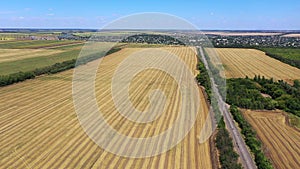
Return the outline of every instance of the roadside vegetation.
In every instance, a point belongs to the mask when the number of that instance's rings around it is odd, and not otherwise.
[[[218,132],[216,136],[216,141],[215,139],[216,146],[219,152],[219,160],[221,165],[221,169],[229,169],[227,168],[234,169],[242,169],[242,167],[240,163],[238,161],[239,156],[234,150],[232,139],[229,134],[229,133],[226,128],[225,123],[223,117],[218,124]]]
[[[253,153],[255,158],[255,162],[258,168],[259,169],[273,169],[271,162],[270,162],[264,154],[262,150],[262,145],[260,141],[258,140],[255,132],[252,128],[250,124],[246,121],[242,114],[236,106],[231,106],[230,109],[231,114],[232,114],[234,119],[238,124],[241,129],[241,132],[245,138],[245,142],[250,149],[252,153]]]
[[[239,155],[235,152],[232,139],[227,129],[226,128],[225,123],[223,117],[218,121],[218,130],[216,136],[215,143],[217,150],[218,148],[219,156],[219,160],[221,167],[219,168],[224,169],[229,169],[227,168],[236,169],[241,169],[242,167],[240,163],[238,161]],[[220,109],[214,108],[218,106],[213,104],[217,104],[215,100],[211,96],[211,85],[209,75],[205,66],[202,62],[199,62],[197,66],[200,72],[197,76],[196,78],[199,84],[202,85],[205,89],[206,95],[207,93],[209,103],[213,105],[213,109],[215,116],[216,119],[220,119],[218,117],[221,113],[220,114],[219,110]]]
[[[206,69],[204,64],[201,62],[199,62],[197,66],[199,71],[201,72],[197,75],[197,77],[196,78],[199,83],[205,88],[205,91],[207,95],[208,99],[208,100],[211,104],[211,85],[208,73]]]

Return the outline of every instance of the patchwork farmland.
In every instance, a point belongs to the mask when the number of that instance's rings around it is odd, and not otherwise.
[[[52,75],[40,77],[36,79],[1,88],[0,93],[0,166],[4,168],[139,168],[212,168],[210,157],[210,146],[208,141],[201,144],[199,142],[199,136],[208,113],[205,99],[200,89],[201,110],[199,110],[195,125],[184,139],[177,145],[170,150],[158,156],[139,159],[127,158],[112,154],[99,147],[87,136],[81,127],[78,120],[73,106],[72,93],[72,78],[73,70],[69,70],[64,72]],[[152,69],[148,69],[137,74],[130,84],[129,92],[133,105],[143,112],[148,108],[149,101],[147,100],[148,92],[155,89],[160,89],[165,92],[167,99],[167,107],[162,116],[150,124],[136,124],[123,118],[114,107],[113,100],[111,94],[111,80],[114,72],[118,65],[129,55],[143,49],[139,48],[125,48],[120,51],[107,56],[103,58],[96,79],[96,97],[104,116],[110,125],[121,133],[134,137],[140,137],[144,138],[156,135],[170,127],[176,118],[176,113],[180,107],[180,96],[178,92],[178,86],[172,77],[163,71]],[[176,54],[186,63],[196,76],[196,70],[197,58],[195,54],[191,49],[184,47],[171,47],[163,49]],[[96,62],[91,62],[83,66],[88,67]],[[136,67],[144,63],[133,63]],[[107,104],[100,104],[105,100]],[[134,70],[135,66],[130,68]]]
[[[27,71],[31,71],[35,69],[53,65],[53,64],[62,62],[67,60],[76,59],[84,43],[80,41],[29,41],[23,40],[21,41],[0,42],[0,75],[6,75],[19,72],[20,71],[26,72]]]

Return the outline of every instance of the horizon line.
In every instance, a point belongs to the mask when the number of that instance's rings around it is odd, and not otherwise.
[[[87,28],[83,28],[59,27],[50,27],[46,28],[40,27],[0,27],[0,32],[3,30],[11,30],[15,29],[20,30],[86,30],[99,31],[104,30],[102,31],[109,30],[130,30],[134,31],[143,30],[162,30],[167,31],[165,30],[176,31],[249,31],[253,32],[258,31],[265,31],[270,32],[274,31],[281,32],[300,32],[300,29],[296,30],[298,29],[197,29],[156,29],[145,29],[141,28],[121,29],[111,29]]]

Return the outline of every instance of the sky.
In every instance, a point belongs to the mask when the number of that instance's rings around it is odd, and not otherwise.
[[[180,17],[192,23],[202,30],[300,30],[300,0],[184,0],[141,0],[137,1],[133,0],[98,0],[94,1],[90,0],[81,1],[69,0],[6,0],[1,2],[0,11],[0,28],[85,28],[100,29],[111,22],[116,20],[121,17],[137,13],[150,12],[162,12]]]

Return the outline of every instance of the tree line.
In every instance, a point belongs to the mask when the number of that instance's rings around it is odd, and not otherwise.
[[[209,75],[206,69],[204,64],[201,62],[199,62],[197,66],[197,67],[200,72],[196,77],[196,79],[200,85],[204,87],[208,98],[208,100],[211,104],[211,85]]]
[[[300,69],[300,60],[295,60],[287,58],[274,54],[273,54],[269,52],[265,52],[265,54],[273,58],[285,63],[298,68]]]
[[[232,139],[229,134],[225,126],[225,123],[223,117],[219,122],[218,125],[218,134],[217,132],[215,143],[217,148],[219,152],[219,160],[221,165],[221,169],[242,169],[242,167],[240,163],[238,161],[239,155],[235,152]]]
[[[255,162],[258,168],[259,169],[273,169],[273,167],[271,163],[268,159],[264,154],[262,150],[262,146],[261,142],[257,139],[256,132],[252,129],[251,125],[247,122],[240,111],[236,106],[232,105],[231,105],[230,110],[231,114],[232,114],[234,119],[238,124],[241,129],[241,133],[243,134],[245,138],[245,142],[250,149],[252,153],[253,153],[255,158]]]
[[[217,132],[215,141],[214,141],[219,153],[219,161],[221,165],[220,169],[229,169],[227,168],[236,169],[241,169],[242,167],[240,163],[238,161],[239,156],[235,151],[233,145],[232,139],[229,134],[225,126],[225,122],[224,121],[222,117],[218,123],[218,130]],[[202,62],[199,62],[197,66],[200,72],[196,77],[196,79],[200,85],[202,85],[205,89],[205,91],[208,97],[208,100],[212,106],[215,116],[216,119],[220,119],[217,117],[221,115],[221,113],[218,108],[217,102],[215,98],[211,96],[212,94],[211,84],[210,80],[209,75],[205,66]]]

